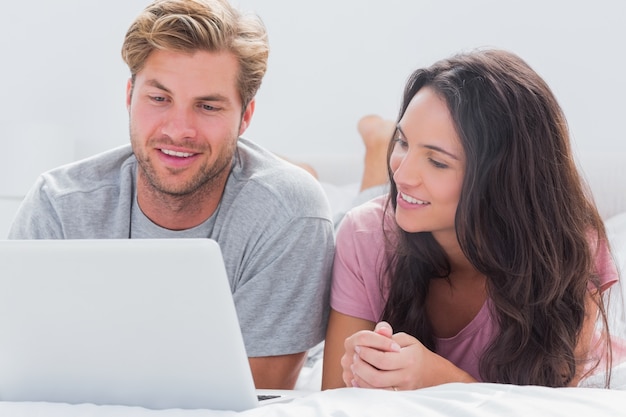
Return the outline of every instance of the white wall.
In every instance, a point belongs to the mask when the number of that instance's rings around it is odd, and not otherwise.
[[[457,0],[451,1],[429,0],[322,0],[317,2],[240,0],[239,3],[254,7],[267,24],[273,49],[268,74],[259,96],[257,118],[249,132],[256,140],[288,153],[309,152],[359,152],[361,147],[353,129],[359,117],[365,113],[376,112],[395,119],[405,80],[414,69],[461,50],[484,46],[492,46],[510,49],[525,58],[550,84],[568,116],[576,144],[580,148],[626,148],[621,120],[626,116],[626,80],[622,75],[626,66],[626,2],[619,0],[582,1],[578,0]]]
[[[616,149],[626,151],[622,122],[626,114],[626,81],[623,75],[626,64],[626,2],[619,0],[508,0],[320,0],[314,1],[232,0],[245,9],[257,11],[267,25],[272,49],[268,73],[258,96],[257,113],[246,136],[279,153],[289,156],[326,153],[353,154],[363,151],[354,127],[360,115],[374,112],[395,119],[404,82],[412,70],[461,50],[482,46],[495,46],[515,51],[528,61],[551,84],[569,119],[577,149]],[[0,103],[0,132],[5,158],[0,167],[0,196],[22,196],[40,171],[127,142],[127,118],[124,102],[125,84],[128,74],[118,52],[127,26],[148,1],[142,0],[33,0],[26,2],[14,0],[3,6],[0,33],[2,96]]]

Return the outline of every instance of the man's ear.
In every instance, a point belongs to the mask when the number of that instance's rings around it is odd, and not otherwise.
[[[248,105],[247,106],[242,116],[241,122],[240,125],[239,136],[241,136],[247,129],[250,125],[252,117],[254,112],[255,106],[255,99],[252,99]]]
[[[132,78],[129,78],[128,82],[127,80],[126,93],[126,102],[127,110],[130,110],[131,99],[133,91],[133,82]]]

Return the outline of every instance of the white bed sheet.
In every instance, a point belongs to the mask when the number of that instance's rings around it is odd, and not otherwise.
[[[111,406],[98,406],[91,404],[70,405],[66,404],[0,402],[0,415],[15,417],[159,417],[220,417],[227,416],[248,417],[325,416],[348,417],[415,416],[450,416],[459,417],[520,416],[607,417],[626,416],[626,391],[585,388],[554,388],[490,384],[483,383],[469,384],[453,383],[415,391],[400,392],[347,388],[313,393],[308,396],[295,399],[289,403],[277,403],[238,413],[226,411],[198,410],[151,410],[135,407]]]
[[[596,388],[552,388],[481,383],[467,384],[448,384],[421,390],[401,392],[348,388],[318,392],[321,380],[322,344],[312,351],[306,366],[299,378],[297,388],[316,392],[288,403],[276,403],[239,413],[227,411],[203,410],[151,410],[138,407],[116,406],[100,406],[92,404],[80,404],[76,405],[39,402],[0,402],[0,416],[21,417],[209,417],[234,416],[238,417],[329,416],[343,417],[418,416],[452,416],[456,417],[523,416],[605,417],[626,416],[626,363],[616,364],[613,370],[611,390]],[[607,221],[607,228],[617,262],[622,272],[622,280],[626,279],[626,212]],[[340,214],[350,206],[357,189],[352,184],[334,188],[329,195],[335,213]],[[626,321],[622,303],[618,309],[614,303],[611,311],[613,334],[619,336],[626,335]],[[626,298],[623,284],[614,288],[621,301]],[[601,384],[603,378],[600,374],[594,382]]]

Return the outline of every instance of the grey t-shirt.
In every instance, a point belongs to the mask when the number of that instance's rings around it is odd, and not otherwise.
[[[150,238],[211,238],[216,240],[222,249],[247,352],[250,357],[281,355],[305,351],[323,340],[327,321],[330,278],[334,249],[333,227],[329,205],[320,184],[309,174],[245,139],[240,137],[232,168],[220,205],[212,216],[199,226],[184,231],[174,231],[162,228],[151,222],[141,211],[137,203],[135,192],[137,161],[128,145],[52,170],[41,175],[23,201],[9,233],[10,239]]]

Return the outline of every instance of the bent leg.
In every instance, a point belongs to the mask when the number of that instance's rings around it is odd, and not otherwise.
[[[385,119],[377,115],[368,115],[361,118],[357,125],[357,129],[361,137],[365,147],[365,157],[360,189],[361,191],[376,186],[388,183],[387,158],[387,151],[389,143],[395,130],[395,122]]]

